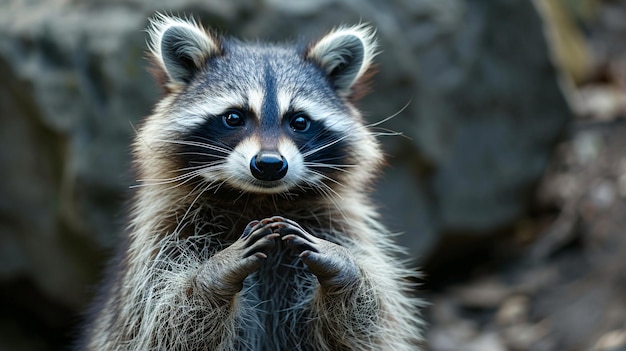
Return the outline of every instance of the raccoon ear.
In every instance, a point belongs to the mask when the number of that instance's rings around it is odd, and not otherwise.
[[[158,65],[164,70],[167,77],[165,85],[170,88],[180,87],[188,84],[196,73],[206,62],[210,58],[221,54],[221,42],[205,30],[192,19],[187,20],[158,14],[152,20],[148,31],[150,38],[150,49]]]
[[[353,90],[353,86],[361,79],[371,66],[373,58],[376,54],[377,45],[373,28],[365,24],[361,24],[350,27],[341,27],[332,31],[318,41],[309,46],[306,52],[305,57],[315,62],[325,71],[327,76],[332,82],[338,94],[343,97],[351,97]]]

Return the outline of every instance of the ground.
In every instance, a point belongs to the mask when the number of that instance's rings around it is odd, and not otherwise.
[[[570,21],[556,37],[573,39],[564,44],[576,43],[581,46],[573,49],[558,42],[557,62],[563,71],[564,85],[576,117],[558,145],[543,180],[535,192],[531,214],[511,229],[505,229],[472,245],[462,240],[451,247],[472,251],[463,262],[448,261],[443,266],[431,265],[426,267],[428,275],[425,279],[424,293],[431,304],[425,314],[430,326],[427,331],[428,349],[435,351],[626,351],[626,117],[626,28],[626,3],[618,1],[565,1],[560,4],[588,5],[570,13]]]

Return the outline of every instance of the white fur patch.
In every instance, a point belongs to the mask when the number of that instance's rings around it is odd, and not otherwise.
[[[355,121],[351,117],[332,107],[323,103],[323,101],[308,98],[304,96],[299,96],[297,95],[292,97],[291,104],[291,109],[305,112],[313,121],[322,121],[327,128],[333,131],[341,133],[349,133]]]
[[[171,116],[171,121],[166,128],[170,130],[176,131],[181,133],[185,133],[203,123],[208,118],[222,114],[235,106],[243,106],[247,100],[243,97],[232,94],[217,96],[213,95],[207,96],[199,102],[192,103],[188,105],[182,105]]]
[[[292,94],[291,90],[279,89],[277,93],[277,101],[279,112],[280,115],[283,116],[288,112],[291,106]]]
[[[296,146],[288,139],[280,139],[277,144],[279,153],[286,159],[288,166],[288,171],[284,178],[271,184],[262,182],[256,179],[252,174],[250,168],[250,162],[254,156],[258,154],[261,148],[260,144],[256,138],[250,138],[241,142],[228,157],[224,170],[224,174],[217,175],[234,187],[249,192],[263,193],[267,194],[285,192],[302,183],[303,177],[307,176],[307,173],[303,158]],[[308,179],[311,181],[317,181],[317,179]],[[215,177],[215,174],[206,176]],[[216,179],[208,179],[213,181]]]
[[[259,152],[260,148],[259,141],[255,138],[249,138],[239,143],[228,157],[226,164],[226,169],[228,182],[239,187],[250,182],[252,176],[250,173],[250,160]]]
[[[247,97],[249,109],[257,116],[261,116],[261,111],[263,110],[263,106],[265,95],[264,90],[260,88],[257,87],[248,89],[248,95]]]
[[[287,160],[288,164],[288,172],[283,181],[290,184],[296,184],[301,183],[301,181],[306,174],[306,168],[304,165],[304,160],[301,153],[296,146],[291,140],[287,139],[280,139],[278,145],[278,150],[281,155]]]

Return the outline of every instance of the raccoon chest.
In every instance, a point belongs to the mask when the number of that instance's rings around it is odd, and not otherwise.
[[[315,277],[306,270],[301,262],[286,254],[273,259],[269,259],[261,269],[246,280],[242,292],[241,300],[245,323],[241,330],[242,336],[242,341],[255,350],[301,350],[305,348],[303,335],[307,335],[307,322],[311,320],[310,308],[317,281]]]

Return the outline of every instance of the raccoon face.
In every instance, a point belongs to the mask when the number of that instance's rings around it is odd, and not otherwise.
[[[167,135],[166,140],[153,141],[171,143],[162,150],[175,150],[169,154],[181,181],[201,178],[204,191],[225,189],[264,194],[307,192],[313,189],[324,194],[334,193],[334,188],[348,182],[360,173],[354,168],[373,168],[380,158],[378,147],[351,103],[356,91],[370,65],[376,46],[371,29],[363,25],[338,29],[306,47],[251,44],[216,37],[191,21],[159,16],[153,22],[150,32],[152,53],[165,76],[164,85],[170,93],[156,109],[164,112],[152,116],[143,135],[149,140],[148,128],[158,135]]]

